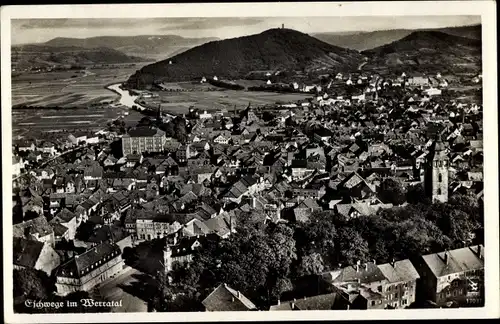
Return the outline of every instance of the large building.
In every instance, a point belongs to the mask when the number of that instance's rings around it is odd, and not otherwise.
[[[476,245],[422,256],[419,262],[416,266],[421,276],[422,292],[422,296],[425,300],[429,300],[441,306],[454,302],[461,306],[470,305],[481,305],[484,301],[484,249],[483,245]]]
[[[125,267],[121,254],[121,250],[119,246],[113,243],[105,242],[92,248],[81,254],[76,256],[58,268],[56,283],[57,293],[61,295],[66,295],[72,292],[79,291],[89,291],[97,285],[118,273]]]
[[[131,129],[127,134],[122,137],[122,145],[123,155],[126,156],[132,154],[140,154],[144,152],[161,152],[164,150],[164,146],[166,142],[165,132],[157,128],[148,126],[139,126]]]
[[[378,265],[374,262],[369,262],[343,268],[323,274],[323,277],[326,281],[331,283],[334,290],[343,295],[350,303],[349,307],[352,309],[369,309],[406,308],[416,300],[416,285],[419,275],[410,261],[407,259]]]

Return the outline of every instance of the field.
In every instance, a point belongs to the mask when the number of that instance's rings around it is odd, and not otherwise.
[[[237,109],[244,109],[249,103],[254,106],[273,104],[277,102],[295,102],[312,97],[310,94],[282,93],[235,90],[218,89],[214,91],[207,91],[212,86],[205,84],[195,84],[188,82],[179,82],[181,83],[163,84],[166,87],[174,91],[157,91],[158,97],[148,98],[141,99],[140,103],[155,109],[160,104],[162,111],[177,114],[186,113],[190,107],[193,107],[202,110],[212,111],[223,108],[230,110]],[[177,91],[175,89],[186,89]]]
[[[134,66],[128,64],[118,65],[114,68],[93,68],[82,71],[60,71],[41,73],[27,73],[12,77],[12,105],[24,104],[29,105],[34,105],[46,107],[52,106],[69,107],[86,107],[92,104],[112,101],[117,98],[116,94],[104,88],[108,84],[124,81],[139,68],[146,63],[139,63]]]

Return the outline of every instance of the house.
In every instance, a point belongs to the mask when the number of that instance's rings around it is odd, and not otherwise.
[[[213,117],[211,113],[209,113],[205,110],[204,112],[199,115],[199,118],[203,120],[206,119],[211,119]]]
[[[321,129],[316,130],[314,134],[314,139],[321,142],[327,142],[331,139],[333,135],[331,131],[327,129],[323,128],[319,128]]]
[[[55,145],[53,143],[49,142],[44,142],[41,148],[42,153],[46,153],[50,155],[51,156],[55,155],[56,151]]]
[[[68,228],[69,232],[67,235],[68,235],[69,240],[73,240],[75,236],[77,227],[79,225],[75,214],[66,208],[63,208],[60,212],[56,214],[52,220],[48,223],[52,225],[57,223],[58,224],[63,225]]]
[[[94,166],[85,167],[84,170],[84,179],[85,181],[96,180],[102,179],[103,175],[103,169],[102,167],[98,165],[94,165]]]
[[[15,146],[16,144],[18,151],[22,152],[23,151],[34,151],[36,148],[35,144],[32,142],[22,140],[22,141],[13,142]]]
[[[235,290],[224,283],[222,283],[209,294],[202,302],[206,312],[223,311],[256,311],[257,307],[246,297],[240,292]]]
[[[126,267],[122,259],[120,247],[114,243],[104,242],[97,245],[83,253],[74,257],[67,262],[61,265],[57,271],[56,276],[56,284],[57,294],[64,295],[77,291],[90,291],[97,285],[114,276],[120,272]]]
[[[425,298],[434,302],[438,305],[444,305],[451,301],[458,303],[460,305],[479,305],[484,303],[484,245],[476,245],[438,253],[428,254],[421,257],[416,265],[421,278]]]
[[[14,269],[22,269],[26,268],[38,270],[45,272],[49,276],[51,276],[53,270],[60,265],[60,257],[58,254],[49,243],[26,239],[18,237],[13,237],[13,251]]]
[[[49,224],[44,216],[39,216],[39,217],[17,224],[13,224],[13,237],[21,238],[38,241],[43,243],[47,243],[54,247],[55,241],[54,232],[52,228]]]
[[[432,96],[441,95],[442,91],[439,89],[433,88],[429,88],[424,91],[424,93],[430,96]]]
[[[36,192],[30,188],[19,193],[18,198],[18,202],[22,210],[22,214],[24,218],[28,214],[33,213],[39,215],[43,215],[43,209],[44,205],[43,198]]]
[[[425,86],[429,85],[429,78],[427,77],[419,76],[415,76],[407,79],[406,83],[410,86]]]
[[[374,261],[363,264],[359,263],[322,274],[323,279],[331,283],[334,290],[344,296],[350,303],[350,309],[375,309],[398,308],[406,308],[416,300],[416,289],[417,281],[420,277],[417,271],[411,262],[407,259],[384,264],[377,265]]]
[[[190,237],[181,237],[177,242],[178,232],[173,235],[174,240],[172,244],[167,243],[164,249],[164,260],[165,270],[168,272],[172,270],[173,264],[177,263],[179,264],[190,263],[193,259],[193,254],[197,251],[201,249],[212,241],[216,241],[220,238],[215,234],[201,235],[203,236],[198,235]]]
[[[17,176],[21,175],[21,173],[24,168],[24,162],[22,158],[18,156],[13,156],[12,159],[12,172],[13,176],[17,177]]]
[[[322,211],[322,208],[318,205],[316,201],[310,198],[303,200],[298,206],[293,209],[293,210],[295,218],[295,221],[306,222],[309,218],[314,212]]]
[[[349,301],[344,298],[346,297],[336,292],[332,292],[334,293],[325,294],[287,301],[281,302],[279,299],[277,305],[271,305],[269,311],[285,311],[308,310],[344,310],[349,308]]]

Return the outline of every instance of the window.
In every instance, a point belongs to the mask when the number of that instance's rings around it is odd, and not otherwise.
[[[374,306],[375,306],[375,301],[371,301],[371,305]]]
[[[395,296],[396,300],[398,297],[398,293],[396,291]]]
[[[382,287],[380,284],[377,288],[378,291],[381,292],[382,292]]]
[[[438,188],[437,191],[437,195],[441,195],[441,188]]]
[[[440,182],[441,184],[442,180],[442,174],[439,174],[438,177],[438,182]]]

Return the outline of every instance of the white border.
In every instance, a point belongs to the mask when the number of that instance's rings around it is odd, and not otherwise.
[[[72,323],[81,321],[85,317],[85,322],[190,321],[210,321],[285,320],[289,321],[300,320],[392,319],[475,318],[500,318],[499,279],[499,257],[498,160],[497,115],[496,10],[494,1],[427,1],[423,2],[385,2],[313,3],[240,3],[206,4],[145,4],[12,6],[1,7],[1,17],[2,125],[3,218],[4,254],[4,320],[8,323]],[[10,19],[33,18],[142,18],[165,17],[230,17],[357,16],[397,16],[447,15],[481,15],[483,39],[484,142],[485,226],[485,246],[487,250],[485,261],[486,303],[484,308],[470,309],[388,310],[373,310],[277,312],[175,313],[104,313],[79,315],[71,314],[53,314],[29,315],[13,313],[12,284],[12,220],[10,216],[12,211],[11,164],[11,95],[10,40],[11,36]]]

